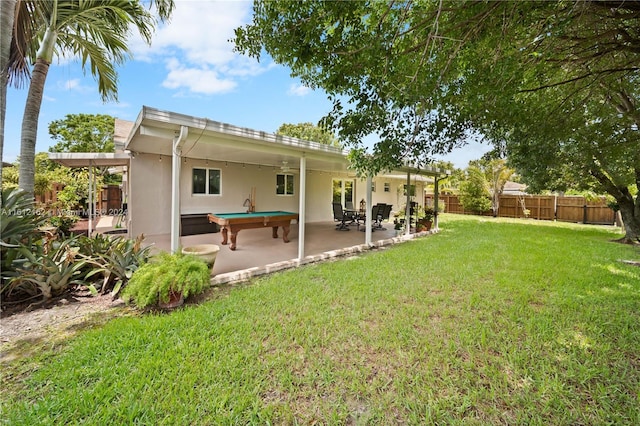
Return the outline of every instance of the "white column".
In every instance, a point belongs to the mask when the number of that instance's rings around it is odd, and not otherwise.
[[[372,215],[372,179],[371,175],[367,175],[366,184],[366,208],[365,215],[366,213],[365,227],[365,244],[369,246],[371,245],[372,237],[372,224],[373,220]]]
[[[92,232],[93,228],[93,215],[94,211],[93,204],[93,169],[92,162],[93,161],[89,160],[89,181],[88,186],[89,184],[88,191],[88,208],[89,212],[88,213],[89,217],[88,224],[88,237],[91,237]]]
[[[410,171],[407,171],[406,195],[406,199],[405,222],[405,233],[406,235],[410,235],[410,221],[411,223],[410,208],[411,199],[410,190]]]
[[[303,155],[300,159],[300,178],[299,201],[298,240],[298,260],[301,261],[305,256],[305,230],[306,222],[305,217],[306,207],[305,209],[306,201],[306,159]]]
[[[172,143],[172,195],[171,218],[171,252],[175,252],[179,249],[180,241],[180,182],[181,158],[181,150],[188,134],[188,128],[185,126],[181,126],[180,132]]]

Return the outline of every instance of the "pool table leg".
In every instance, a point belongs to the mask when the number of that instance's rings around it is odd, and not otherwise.
[[[221,244],[223,245],[227,245],[228,241],[228,230],[226,227],[222,227],[221,229],[222,239],[223,237]]]
[[[288,239],[289,232],[290,230],[290,226],[283,226],[283,240],[286,244],[287,243],[291,240]]]
[[[238,231],[236,230],[237,231],[232,230],[230,233],[230,249],[233,251],[237,250],[236,249],[236,240]]]
[[[272,226],[272,236],[274,239],[278,238],[278,226],[274,226],[273,228]]]

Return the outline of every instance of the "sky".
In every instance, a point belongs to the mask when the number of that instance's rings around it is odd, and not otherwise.
[[[54,60],[49,68],[39,120],[36,152],[47,151],[55,142],[49,137],[48,126],[51,121],[64,119],[67,114],[107,114],[123,120],[135,121],[143,106],[147,106],[273,133],[284,123],[310,122],[315,124],[332,109],[324,91],[310,89],[291,76],[288,68],[275,64],[268,55],[259,61],[233,52],[233,44],[228,40],[234,37],[234,29],[250,22],[252,15],[252,1],[211,1],[177,0],[170,23],[158,25],[150,47],[134,36],[130,40],[132,58],[118,68],[118,102],[103,103],[97,89],[97,82],[88,70],[84,72],[79,62],[62,58]],[[8,88],[3,161],[12,163],[19,156],[21,125],[27,91],[25,87],[21,89]],[[456,167],[465,168],[469,160],[478,159],[490,147],[474,143],[455,151],[443,159],[453,162]]]

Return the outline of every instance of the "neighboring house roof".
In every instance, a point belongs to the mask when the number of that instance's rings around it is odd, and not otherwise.
[[[502,193],[506,195],[525,195],[526,191],[527,185],[514,182],[510,181],[507,181],[504,186],[503,191]]]

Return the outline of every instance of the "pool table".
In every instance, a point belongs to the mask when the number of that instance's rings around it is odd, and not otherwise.
[[[278,227],[283,227],[283,242],[289,243],[288,235],[290,230],[290,224],[293,219],[298,220],[300,216],[296,213],[281,211],[263,211],[265,212],[217,213],[208,213],[208,221],[220,225],[223,240],[221,244],[225,246],[228,242],[228,234],[230,234],[230,250],[236,250],[236,240],[238,231],[245,229],[268,227],[272,227],[272,238],[278,238]]]

